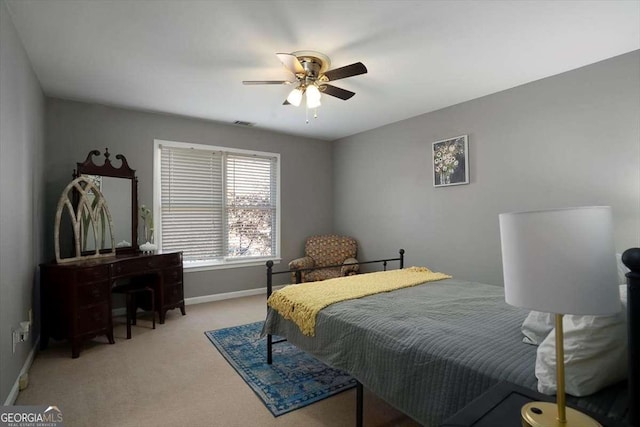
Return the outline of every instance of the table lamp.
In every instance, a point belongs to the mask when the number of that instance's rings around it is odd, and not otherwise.
[[[499,214],[505,293],[506,302],[515,306],[555,314],[556,369],[557,381],[557,403],[541,402],[531,402],[523,406],[521,411],[523,426],[539,427],[546,426],[574,426],[585,427],[601,425],[587,415],[566,406],[565,399],[564,357],[562,320],[564,314],[591,315],[606,315],[618,313],[621,308],[619,295],[611,208],[606,206],[596,206]]]

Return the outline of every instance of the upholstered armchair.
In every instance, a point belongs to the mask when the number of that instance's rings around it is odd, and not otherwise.
[[[319,235],[310,237],[306,240],[305,247],[305,256],[294,260],[289,263],[289,270],[295,270],[336,265],[337,267],[306,271],[301,272],[301,282],[305,282],[318,281],[333,278],[357,274],[359,267],[357,264],[357,241],[351,237],[334,235]],[[295,273],[292,273],[292,282],[295,283]]]

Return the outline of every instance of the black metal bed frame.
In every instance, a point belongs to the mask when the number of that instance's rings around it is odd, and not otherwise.
[[[634,427],[640,426],[640,362],[640,347],[639,343],[640,327],[640,248],[632,248],[625,251],[622,255],[622,262],[630,269],[630,273],[626,273],[627,285],[628,354],[628,405],[629,411],[628,420],[629,426]]]

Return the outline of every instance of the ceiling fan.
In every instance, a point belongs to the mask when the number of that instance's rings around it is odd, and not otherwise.
[[[354,96],[355,92],[347,90],[328,84],[328,82],[367,73],[367,68],[360,62],[331,70],[328,70],[330,66],[330,59],[324,54],[313,51],[298,51],[290,53],[277,53],[276,55],[282,63],[295,77],[294,81],[283,80],[269,81],[243,81],[243,85],[275,85],[279,84],[296,85],[282,105],[290,105],[299,106],[302,100],[303,95],[306,96],[306,105],[308,109],[316,108],[321,105],[321,92],[343,100],[347,100]]]

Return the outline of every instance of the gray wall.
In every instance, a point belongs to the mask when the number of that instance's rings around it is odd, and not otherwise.
[[[352,234],[360,240],[362,257],[371,259],[393,255],[401,246],[407,250],[408,265],[425,265],[458,278],[498,284],[502,283],[498,214],[503,212],[586,205],[608,205],[613,206],[617,251],[640,245],[640,52],[636,51],[606,61],[356,135],[334,142],[334,224],[337,231]],[[437,188],[432,187],[431,142],[463,134],[469,134],[471,184]]]
[[[28,311],[37,297],[34,293],[37,276],[36,266],[42,261],[43,176],[42,161],[44,149],[44,98],[38,82],[15,30],[4,1],[0,1],[0,247],[0,405],[5,402],[34,344],[34,337],[39,333],[36,329],[27,343],[18,343],[15,355],[12,351],[12,329],[19,327],[19,322],[27,320]]]
[[[139,204],[152,205],[153,139],[177,141],[280,153],[281,157],[281,230],[283,264],[278,267],[286,268],[286,262],[302,255],[304,240],[310,234],[332,232],[332,146],[329,142],[278,134],[253,128],[244,128],[202,120],[170,115],[143,112],[51,98],[46,99],[46,119],[47,129],[46,142],[47,244],[48,254],[53,255],[53,226],[57,201],[62,190],[69,181],[76,162],[83,161],[90,150],[109,148],[114,166],[120,166],[114,155],[123,153],[132,169],[136,169],[139,182]],[[196,272],[185,272],[185,297],[191,297],[266,287],[264,266]]]

